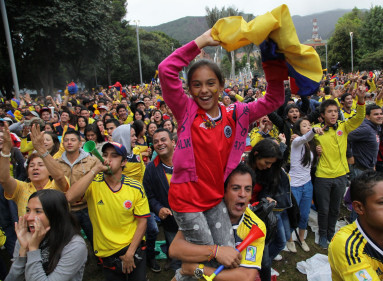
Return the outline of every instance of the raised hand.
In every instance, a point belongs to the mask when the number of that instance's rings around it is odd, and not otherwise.
[[[32,236],[32,235],[28,230],[26,218],[26,214],[25,216],[20,216],[19,218],[19,222],[15,222],[15,230],[20,246],[20,256],[26,256],[26,252],[28,251],[29,247],[29,242]]]
[[[43,240],[46,235],[50,229],[50,226],[46,227],[43,225],[39,217],[36,216],[35,219],[34,223],[33,223],[35,231],[34,232],[32,235],[31,239],[29,241],[29,251],[33,251],[38,249],[40,244]]]
[[[220,42],[213,39],[211,35],[211,29],[208,30],[194,40],[198,47],[201,49],[207,46],[218,46]]]
[[[3,140],[3,143],[1,151],[4,153],[2,154],[9,154],[13,146],[11,138],[10,133],[8,126],[8,124],[5,120],[4,122]]]
[[[33,146],[38,153],[39,155],[43,155],[46,151],[46,149],[44,145],[44,131],[41,132],[40,130],[40,126],[35,124],[33,124],[31,130],[31,134],[30,134]]]

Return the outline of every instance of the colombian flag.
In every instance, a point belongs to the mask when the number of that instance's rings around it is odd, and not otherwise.
[[[222,46],[228,51],[232,51],[252,43],[261,47],[262,59],[264,62],[270,59],[279,59],[283,58],[286,62],[289,72],[289,76],[295,79],[295,82],[298,87],[298,94],[305,96],[312,94],[319,86],[319,83],[322,77],[322,68],[319,56],[313,47],[301,44],[300,43],[291,17],[287,5],[281,5],[272,11],[257,17],[248,23],[240,16],[236,16],[224,18],[217,21],[212,30],[212,36],[215,40],[220,41]]]
[[[20,105],[20,101],[18,99],[14,98],[11,99],[11,104],[14,109],[17,109]]]
[[[78,89],[77,85],[73,82],[69,83],[67,86],[68,92],[72,95],[76,94],[78,90]]]

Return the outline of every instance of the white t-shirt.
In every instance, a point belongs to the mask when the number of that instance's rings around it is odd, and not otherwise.
[[[310,141],[314,138],[315,134],[311,129],[309,132],[302,136],[295,138],[291,144],[291,150],[290,161],[291,165],[289,174],[291,178],[290,186],[295,187],[302,186],[311,180],[311,176],[310,173],[313,156],[313,154],[311,151],[311,161],[309,165],[305,166],[301,165],[301,160],[305,152],[305,144]]]

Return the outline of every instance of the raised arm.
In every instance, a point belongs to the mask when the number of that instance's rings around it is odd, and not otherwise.
[[[97,163],[94,168],[93,168],[84,176],[70,187],[70,188],[66,193],[66,197],[69,203],[74,203],[81,199],[81,198],[85,193],[87,189],[92,182],[95,176],[99,173],[107,170],[108,168],[109,167],[103,165],[100,161],[97,161]]]
[[[212,39],[211,34],[211,30],[210,29],[193,41],[176,50],[169,56],[165,60],[161,62],[158,68],[162,91],[164,100],[173,112],[177,120],[182,120],[185,113],[188,99],[182,87],[182,82],[179,78],[179,73],[182,69],[184,67],[188,66],[191,61],[200,53],[202,48],[206,46],[216,46],[220,43]]]
[[[345,128],[347,132],[348,133],[349,133],[359,127],[360,125],[363,121],[365,117],[366,112],[365,99],[366,87],[364,86],[359,86],[357,90],[357,94],[358,100],[356,108],[356,113],[353,117],[348,119],[345,123]]]
[[[1,150],[0,161],[0,183],[3,187],[4,188],[4,192],[8,194],[9,195],[13,195],[14,192],[16,188],[17,184],[16,180],[12,177],[10,175],[10,158],[11,154],[12,144],[11,138],[7,122],[4,122],[4,123],[3,146]]]

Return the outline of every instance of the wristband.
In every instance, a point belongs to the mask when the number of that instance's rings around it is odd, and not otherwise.
[[[0,151],[0,156],[1,156],[5,158],[10,158],[11,157],[11,153],[7,154],[4,154],[3,151]]]
[[[44,154],[40,155],[40,158],[44,159],[47,155],[48,157],[49,151],[46,151]]]

